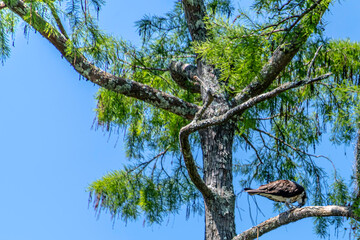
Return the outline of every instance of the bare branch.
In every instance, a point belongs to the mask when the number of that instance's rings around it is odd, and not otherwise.
[[[360,222],[360,218],[354,214],[352,212],[350,207],[329,205],[330,206],[312,206],[300,208],[289,210],[265,221],[243,232],[232,239],[233,240],[248,240],[255,239],[260,236],[275,229],[288,224],[305,218],[312,217],[322,217],[341,216],[354,219]]]
[[[241,134],[241,136],[245,141],[254,151],[256,155],[258,160],[259,160],[259,164],[257,165],[263,164],[263,163],[257,149],[255,147],[246,136],[245,134]]]
[[[132,56],[135,60],[141,64],[142,65],[136,65],[128,62],[123,59],[119,60],[120,61],[126,64],[132,68],[136,68],[144,70],[147,70],[152,72],[155,71],[159,71],[164,72],[169,70],[167,69],[152,67],[150,67],[146,66],[146,65],[141,59],[137,57],[136,53],[132,51],[129,51],[128,54]]]
[[[314,56],[309,65],[307,73],[307,77],[310,78],[311,74],[311,70],[315,61],[316,57],[318,56],[319,52],[323,45],[320,45],[314,55]]]
[[[261,159],[258,151],[255,147],[246,136],[245,134],[241,134],[241,136],[245,141],[254,151],[256,155],[258,160],[259,160],[258,164],[256,166],[254,173],[252,177],[252,179],[258,175],[259,168],[263,163]],[[250,181],[252,181],[251,179]]]
[[[24,3],[24,1],[18,1],[16,5],[9,6],[9,9],[21,17],[24,21],[29,23],[34,28],[45,38],[51,42],[73,67],[80,74],[92,82],[107,89],[141,100],[161,109],[166,110],[173,113],[188,119],[192,119],[200,108],[196,105],[185,101],[179,98],[144,84],[128,79],[116,76],[106,72],[90,63],[80,52],[66,53],[66,38],[53,27],[51,31],[47,31],[41,26],[49,26],[49,24],[35,12],[32,12]],[[31,11],[32,17],[31,19],[26,17]]]
[[[290,0],[284,4],[279,8],[278,7],[278,11],[280,11],[284,8],[291,3],[292,0]]]
[[[214,99],[213,95],[212,95],[210,90],[209,90],[205,93],[208,95],[206,95],[204,104],[201,108],[196,114],[194,118],[193,122],[195,122],[201,119],[202,116],[206,110],[210,105]]]
[[[319,0],[315,2],[314,3],[314,4],[304,11],[298,18],[287,30],[289,30],[293,29],[300,20],[307,14],[311,11],[315,9],[322,1],[323,0]]]
[[[143,162],[142,162],[136,166],[128,170],[127,173],[130,173],[140,168],[142,168],[138,171],[137,175],[144,171],[145,168],[151,163],[155,160],[156,160],[160,157],[162,157],[166,154],[170,147],[167,147],[164,151],[158,154],[151,159],[147,161]],[[156,166],[156,164],[154,164],[154,169]]]
[[[260,129],[254,129],[254,130],[264,134],[280,142],[286,146],[290,148],[296,152],[298,152],[306,155],[310,157],[320,158],[324,158],[329,161],[332,165],[333,169],[334,169],[335,177],[335,179],[337,175],[337,171],[335,165],[332,160],[328,157],[323,155],[319,155],[311,154],[293,146],[288,143],[282,139],[275,136],[271,134]]]
[[[286,146],[297,152],[299,152],[308,156],[318,158],[324,158],[328,160],[334,165],[331,160],[327,157],[323,155],[316,155],[308,153],[302,150],[291,145],[282,139],[275,136],[271,134],[260,129],[254,129],[254,130],[264,134],[280,142]]]

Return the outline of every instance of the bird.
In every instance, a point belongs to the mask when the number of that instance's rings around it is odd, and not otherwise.
[[[267,198],[274,201],[279,202],[283,202],[290,209],[297,208],[291,203],[298,202],[298,208],[304,206],[307,200],[307,196],[304,187],[293,181],[287,180],[277,180],[264,185],[261,185],[258,189],[245,188],[244,191],[251,195],[259,195]]]

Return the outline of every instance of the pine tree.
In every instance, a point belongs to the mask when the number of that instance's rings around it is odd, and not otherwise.
[[[328,225],[340,226],[346,219],[338,217],[349,216],[356,237],[359,217],[359,143],[357,149],[354,175],[355,191],[351,190],[336,173],[333,180],[328,180],[323,169],[316,165],[314,158],[325,157],[309,153],[319,144],[326,129],[331,131],[331,141],[337,144],[349,143],[358,136],[359,116],[360,44],[346,40],[330,40],[324,38],[322,16],[331,8],[332,0],[256,0],[250,13],[234,9],[231,0],[190,0],[174,1],[174,9],[164,16],[146,16],[136,23],[142,40],[140,47],[106,34],[97,25],[97,16],[105,0],[6,0],[0,3],[0,56],[3,63],[10,55],[11,38],[19,22],[25,23],[25,31],[36,30],[52,44],[82,77],[102,87],[97,96],[97,124],[108,131],[119,128],[125,130],[127,154],[132,164],[121,170],[116,170],[89,185],[89,192],[96,211],[108,210],[114,219],[135,220],[144,215],[149,224],[160,223],[168,214],[175,214],[185,205],[188,214],[205,212],[205,239],[253,239],[283,225],[308,217],[316,217],[317,233],[324,236]],[[288,211],[240,234],[235,231],[235,208],[234,173],[239,176],[241,187],[248,187],[252,183],[264,183],[279,179],[293,180],[305,186],[314,206]],[[233,152],[250,149],[255,156],[234,161]],[[148,158],[149,153],[154,153],[154,158]]]

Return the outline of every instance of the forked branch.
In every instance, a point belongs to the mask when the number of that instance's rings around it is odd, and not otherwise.
[[[208,127],[221,124],[227,121],[236,116],[240,116],[243,112],[259,103],[275,97],[280,94],[291,89],[303,86],[309,84],[317,82],[327,78],[331,76],[331,73],[328,73],[312,79],[308,79],[295,82],[288,82],[279,86],[271,91],[261,94],[250,99],[245,102],[234,107],[229,110],[223,114],[213,118],[205,119],[189,125],[189,130],[187,131],[193,132]]]
[[[180,130],[179,138],[181,150],[184,158],[185,163],[189,173],[191,179],[195,185],[205,197],[212,197],[212,191],[207,186],[202,179],[197,171],[197,168],[191,152],[191,147],[189,141],[189,135],[201,129],[215,125],[221,124],[229,120],[236,115],[240,115],[246,110],[252,107],[261,102],[274,97],[285,91],[308,84],[322,80],[329,77],[332,73],[329,73],[318,77],[295,82],[290,82],[286,83],[271,91],[252,98],[245,102],[229,110],[220,116],[207,119],[201,120],[201,115],[211,103],[213,98],[210,95],[205,102],[203,107],[199,110],[194,119],[191,123],[187,125]]]
[[[182,152],[187,170],[190,177],[195,186],[196,186],[205,198],[210,199],[213,194],[211,190],[205,183],[197,171],[197,167],[191,151],[191,146],[189,140],[189,135],[195,131],[191,131],[191,126],[197,122],[202,116],[205,111],[210,105],[214,98],[209,91],[203,106],[197,113],[194,118],[192,122],[181,129],[179,134],[180,148],[181,152]]]

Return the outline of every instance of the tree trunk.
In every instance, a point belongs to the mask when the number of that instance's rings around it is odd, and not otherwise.
[[[234,134],[234,125],[230,123],[226,123],[226,124],[205,129],[200,131],[201,143],[203,155],[204,181],[209,188],[215,193],[211,198],[205,198],[205,240],[231,240],[235,235],[235,222],[234,218],[235,196],[233,188],[232,163],[232,150]]]
[[[355,148],[355,170],[354,168],[355,174],[355,189],[356,199],[360,199],[360,126],[358,126],[357,140]]]

